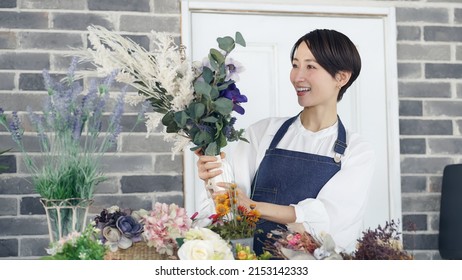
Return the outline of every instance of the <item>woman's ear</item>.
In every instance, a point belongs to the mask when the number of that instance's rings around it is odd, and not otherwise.
[[[348,82],[351,77],[352,73],[348,71],[340,71],[336,73],[335,77],[338,83],[337,87],[338,86],[340,88],[344,86],[344,85],[348,83]]]

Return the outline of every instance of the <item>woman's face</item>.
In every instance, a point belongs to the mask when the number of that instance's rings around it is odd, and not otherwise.
[[[321,106],[323,107],[330,108],[330,106],[336,106],[339,89],[338,86],[338,81],[329,74],[324,68],[319,65],[305,42],[302,42],[298,47],[294,55],[292,63],[292,69],[290,73],[290,79],[295,89],[300,106],[305,107]]]

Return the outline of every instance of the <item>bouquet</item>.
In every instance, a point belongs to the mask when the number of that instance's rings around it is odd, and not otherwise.
[[[342,256],[335,251],[335,243],[331,236],[326,233],[322,233],[318,236],[315,236],[305,231],[303,225],[296,223],[287,225],[287,229],[283,228],[271,231],[268,235],[269,239],[264,242],[264,251],[267,251],[272,254],[274,258],[279,259],[302,260],[330,260],[342,259]]]
[[[227,242],[216,233],[207,228],[191,228],[185,235],[184,239],[181,240],[182,244],[178,251],[178,256],[180,260],[233,260],[234,258],[231,248],[228,242]]]
[[[131,40],[97,26],[88,27],[91,47],[84,56],[84,60],[89,60],[96,66],[99,73],[105,74],[117,69],[116,80],[126,83],[137,89],[139,95],[126,98],[131,105],[147,101],[151,106],[154,112],[146,114],[147,118],[146,122],[148,133],[157,127],[160,122],[165,126],[165,140],[174,142],[172,153],[181,151],[191,142],[195,145],[191,150],[201,149],[203,154],[216,156],[220,154],[221,149],[226,146],[228,141],[245,140],[242,136],[243,130],[237,130],[233,127],[237,119],[231,115],[233,111],[243,115],[245,111],[240,104],[248,101],[247,97],[241,94],[236,85],[238,74],[242,69],[239,63],[230,58],[229,54],[234,50],[237,44],[245,47],[246,43],[241,34],[237,32],[234,38],[228,36],[217,39],[219,50],[211,48],[207,58],[201,63],[190,63],[185,57],[184,48],[175,44],[172,36],[162,33],[153,33],[155,39],[156,53],[150,53]]]
[[[185,209],[174,204],[156,203],[154,208],[151,212],[143,209],[132,212],[128,210],[122,211],[117,205],[103,210],[99,215],[95,217],[95,226],[101,230],[101,241],[109,248],[111,252],[115,252],[119,249],[127,249],[137,242],[145,242],[147,246],[154,247],[159,254],[173,255],[178,246],[176,239],[184,236],[191,226],[191,219],[187,217]]]
[[[77,232],[73,232],[60,240],[51,244],[50,248],[45,249],[50,256],[43,257],[44,260],[103,260],[106,253],[106,248],[97,237],[99,230],[92,224],[85,228],[85,230],[81,233]]]
[[[28,116],[30,123],[35,130],[36,137],[40,147],[40,157],[36,157],[26,149],[25,143],[29,136],[18,113],[13,111],[10,117],[0,108],[0,122],[10,133],[24,157],[26,167],[32,174],[32,181],[41,197],[50,200],[62,200],[72,198],[88,199],[92,198],[95,185],[106,179],[99,164],[102,156],[113,148],[121,131],[120,121],[124,108],[124,91],[120,93],[109,118],[104,114],[110,97],[109,90],[114,80],[115,72],[101,81],[92,81],[86,94],[82,94],[83,90],[81,82],[75,79],[75,72],[77,60],[74,59],[68,71],[67,77],[61,82],[54,81],[48,72],[44,70],[43,75],[48,94],[41,112],[35,113],[28,107]],[[106,128],[103,132],[102,126]]]
[[[227,240],[246,238],[253,238],[256,228],[256,224],[260,217],[260,213],[255,209],[255,205],[250,205],[250,209],[238,204],[237,195],[238,190],[235,184],[231,184],[229,191],[215,197],[216,213],[210,216],[211,222],[212,222],[209,228]]]
[[[387,221],[384,227],[379,226],[373,230],[369,229],[363,232],[362,236],[358,241],[355,251],[351,254],[343,254],[344,259],[361,260],[412,260],[413,256],[403,249],[400,239],[400,233],[398,230],[398,224],[393,220],[390,222]]]

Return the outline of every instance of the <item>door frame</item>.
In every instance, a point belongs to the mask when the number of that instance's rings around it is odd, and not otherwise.
[[[376,6],[372,7],[362,6],[343,6],[310,4],[304,3],[299,0],[289,0],[281,4],[260,0],[249,0],[245,2],[236,1],[220,2],[201,0],[181,0],[181,40],[184,45],[191,46],[192,29],[191,20],[193,13],[220,13],[257,14],[325,16],[364,17],[381,18],[384,23],[384,28],[386,92],[386,109],[388,153],[388,172],[389,184],[388,188],[389,196],[389,217],[401,219],[402,215],[401,206],[401,182],[399,136],[399,111],[396,45],[396,25],[395,8],[391,6]],[[184,157],[184,201],[186,210],[192,214],[195,210],[195,197],[194,189],[202,186],[196,186],[196,179],[195,168],[197,159],[193,153],[185,150]]]

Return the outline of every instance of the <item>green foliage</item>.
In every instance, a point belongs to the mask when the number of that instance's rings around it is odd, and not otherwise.
[[[50,248],[46,251],[51,255],[41,258],[44,260],[103,260],[107,250],[107,247],[102,244],[98,239],[98,230],[92,225],[88,225],[84,232],[80,233],[73,233],[61,240],[51,244]]]

